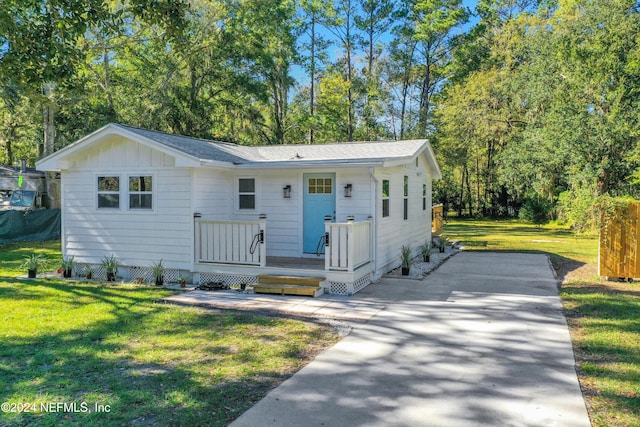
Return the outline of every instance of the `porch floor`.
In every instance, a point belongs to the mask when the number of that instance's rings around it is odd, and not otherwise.
[[[303,258],[291,257],[280,257],[268,256],[266,259],[266,267],[289,268],[312,270],[324,270],[325,266],[325,261],[324,257]]]

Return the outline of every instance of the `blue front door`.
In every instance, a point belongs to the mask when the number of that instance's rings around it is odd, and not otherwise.
[[[320,239],[324,236],[325,231],[324,222],[324,216],[329,215],[335,221],[335,207],[336,203],[335,190],[335,173],[324,173],[320,174],[303,174],[304,186],[303,215],[303,247],[304,253],[315,253],[318,251]],[[323,254],[324,252],[324,247],[320,247]]]

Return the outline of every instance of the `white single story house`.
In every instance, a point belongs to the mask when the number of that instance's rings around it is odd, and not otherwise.
[[[221,281],[230,285],[253,282],[261,274],[323,277],[322,287],[325,292],[351,295],[400,264],[401,245],[411,245],[417,252],[418,246],[431,239],[432,180],[441,178],[441,173],[429,142],[424,140],[298,145],[246,146],[174,135],[117,124],[110,124],[37,162],[40,171],[58,171],[61,175],[62,244],[63,257],[74,256],[78,264],[93,265],[96,276],[101,277],[100,262],[105,257],[115,256],[120,263],[119,275],[124,278],[150,277],[150,266],[162,259],[166,269],[165,280],[171,281],[185,275],[197,283]]]

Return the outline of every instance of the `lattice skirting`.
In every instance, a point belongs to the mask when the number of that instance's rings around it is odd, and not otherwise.
[[[360,291],[371,283],[371,274],[369,273],[357,279],[353,284],[354,289],[354,293]]]
[[[126,270],[128,278],[131,280],[140,279],[140,278],[145,282],[151,283],[155,282],[155,278],[153,271],[151,267],[140,267],[134,266],[132,267],[122,267],[118,270]],[[164,282],[167,283],[177,282],[180,277],[186,278],[188,275],[188,273],[181,273],[181,270],[175,269],[164,269]],[[126,272],[122,271],[121,273],[124,277],[125,273]]]
[[[118,267],[118,272],[117,276],[129,280],[134,281],[141,278],[144,283],[154,283],[155,278],[151,267],[125,266]],[[106,272],[104,268],[101,264],[76,264],[74,271],[76,276],[84,277],[89,269],[93,270],[93,278],[100,280],[106,280]],[[164,283],[170,283],[177,282],[180,277],[188,279],[191,275],[188,271],[176,269],[164,269]]]
[[[371,283],[371,274],[367,274],[351,282],[343,282],[329,281],[329,294],[348,295],[352,295],[357,292],[361,290],[365,287]]]
[[[232,288],[240,288],[240,284],[244,283],[250,285],[257,282],[258,278],[254,275],[240,275],[221,273],[200,273],[200,284],[204,284],[212,282],[220,282],[225,284]]]

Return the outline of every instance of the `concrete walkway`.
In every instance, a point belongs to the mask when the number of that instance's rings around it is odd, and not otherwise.
[[[360,292],[353,299],[387,306],[366,323],[355,324],[351,334],[325,352],[242,415],[231,426],[448,426],[557,426],[578,427],[590,425],[575,372],[573,353],[554,278],[545,255],[525,254],[463,253],[454,257],[422,281],[387,279]]]
[[[233,290],[219,291],[208,291],[197,290],[170,296],[163,301],[180,304],[195,305],[203,307],[253,311],[305,317],[325,318],[355,321],[366,321],[387,307],[384,303],[337,295],[325,295],[315,298],[246,293]]]

